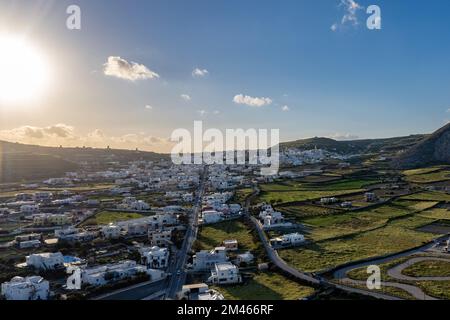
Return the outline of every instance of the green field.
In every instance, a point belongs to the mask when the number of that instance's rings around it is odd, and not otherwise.
[[[345,191],[355,189],[363,189],[365,186],[379,182],[378,180],[374,179],[342,179],[334,181],[319,183],[303,183],[293,180],[285,180],[273,183],[263,184],[260,187],[262,191],[270,192],[271,191]]]
[[[427,192],[422,192],[402,197],[401,199],[410,200],[416,200],[435,201],[441,202],[444,201],[450,201],[450,194],[448,194],[441,192],[434,191],[431,191]]]
[[[277,273],[261,273],[256,275],[248,283],[244,285],[220,287],[221,288],[215,288],[223,294],[226,300],[297,300],[308,296],[314,293],[314,289],[310,287],[299,284]]]
[[[392,278],[387,274],[387,270],[388,270],[410,259],[412,257],[405,257],[396,259],[384,264],[379,265],[381,272],[382,281],[389,281],[410,284],[418,286],[428,295],[443,299],[450,299],[450,281],[403,281]],[[441,263],[436,261],[426,261],[417,263],[408,268],[404,269],[402,273],[412,276],[449,276],[450,270],[448,263],[444,262]],[[367,280],[368,276],[365,268],[359,268],[350,271],[348,274],[349,278],[363,281]]]
[[[410,208],[387,204],[376,208],[355,212],[343,213],[331,215],[300,219],[300,222],[307,226],[311,227],[309,237],[315,241],[321,241],[330,238],[348,236],[371,230],[385,226],[393,219],[412,214],[414,210]]]
[[[241,204],[243,204],[248,196],[249,196],[253,193],[253,189],[251,188],[244,188],[242,189],[237,189],[235,193],[235,195],[233,201],[234,202]]]
[[[362,189],[354,189],[352,190],[328,191],[312,191],[308,190],[300,191],[271,192],[261,192],[259,199],[260,202],[273,203],[285,203],[298,202],[319,199],[323,197],[330,197],[344,195],[361,192],[365,191]]]
[[[301,219],[314,217],[319,216],[325,216],[335,214],[339,212],[338,210],[332,209],[326,207],[311,205],[302,204],[304,205],[299,205],[277,206],[277,210],[283,212],[287,218],[298,220],[296,221],[301,221]]]
[[[441,220],[450,220],[450,212],[448,209],[438,208],[434,208],[436,209],[427,210],[422,212],[420,215],[427,218]]]
[[[406,268],[402,272],[403,274],[414,277],[450,277],[450,259],[449,262],[434,260],[424,261],[418,262]]]
[[[82,226],[91,225],[105,225],[119,221],[123,221],[140,218],[144,217],[143,215],[136,213],[120,212],[104,211],[103,211],[98,213],[94,216],[90,218],[82,223]]]
[[[419,227],[433,222],[434,220],[424,218],[415,215],[391,221],[386,226],[370,231],[357,233],[353,235],[339,239],[327,240],[316,242],[304,248],[298,248],[279,251],[280,256],[289,264],[301,270],[309,272],[319,271],[334,267],[352,261],[390,254],[418,246],[433,239],[435,235],[414,230]]]
[[[450,180],[450,171],[446,170],[441,171],[431,172],[430,173],[415,175],[410,175],[406,177],[407,182],[418,183],[432,183]]]
[[[402,172],[405,176],[412,176],[426,174],[432,173],[438,171],[442,169],[442,167],[438,166],[435,167],[421,168],[418,169],[406,170]]]
[[[260,246],[255,240],[248,226],[241,220],[233,220],[210,225],[202,226],[199,231],[198,238],[195,245],[197,249],[211,249],[222,244],[223,241],[229,239],[234,239],[238,240],[239,247],[239,251],[254,251]]]

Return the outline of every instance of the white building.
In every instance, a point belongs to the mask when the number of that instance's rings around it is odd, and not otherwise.
[[[49,282],[38,276],[25,277],[27,278],[20,277],[16,277],[12,278],[10,282],[6,282],[1,284],[1,293],[3,297],[7,300],[47,300],[49,295]]]
[[[84,231],[84,230],[71,227],[64,229],[57,229],[54,233],[56,238],[61,241],[74,242],[83,242],[90,241],[94,239],[98,236],[98,232],[92,231]]]
[[[223,216],[222,213],[219,212],[214,210],[210,210],[206,211],[203,211],[202,214],[202,220],[203,224],[208,224],[217,223],[223,220]]]
[[[228,258],[226,254],[226,247],[217,247],[211,251],[203,250],[196,253],[193,258],[193,269],[196,271],[206,271],[212,269],[216,263],[220,263],[227,262]]]
[[[153,246],[155,247],[147,248],[142,248],[140,251],[142,259],[142,263],[146,265],[148,269],[149,268],[159,269],[163,269],[167,268],[169,261],[169,250],[166,248],[161,248],[157,246]]]
[[[137,200],[133,197],[127,197],[123,199],[122,203],[117,206],[118,209],[126,210],[141,211],[145,211],[150,210],[150,205],[145,202],[141,200]]]
[[[151,246],[167,247],[170,243],[171,245],[172,231],[172,230],[158,230],[154,231],[150,231],[148,232],[148,236]]]
[[[223,241],[223,245],[226,249],[228,251],[237,251],[238,249],[238,241],[235,239],[228,239],[230,240],[225,240]]]
[[[209,285],[203,283],[199,284],[183,285],[181,292],[177,294],[180,300],[197,300],[201,301],[214,300],[224,300],[224,296],[217,291],[213,289],[209,289]]]
[[[272,246],[277,247],[287,247],[300,245],[304,243],[305,239],[304,235],[297,233],[293,233],[291,234],[287,234],[280,237],[274,238],[270,240]]]
[[[213,270],[211,271],[211,275],[208,280],[208,282],[219,285],[228,284],[234,284],[242,282],[242,278],[239,272],[239,270],[236,266],[229,262],[223,263],[216,263]]]
[[[25,204],[20,207],[20,212],[24,214],[35,214],[39,213],[39,205],[35,204]]]
[[[55,253],[46,253],[32,254],[26,257],[26,262],[27,266],[32,267],[38,270],[53,270],[64,267],[64,259],[62,253],[59,252]]]
[[[337,203],[340,200],[334,197],[324,197],[326,198],[321,198],[320,202],[324,205]]]
[[[251,252],[247,252],[242,254],[237,255],[236,262],[238,264],[244,263],[249,264],[253,263],[254,259],[254,255]]]
[[[101,231],[102,236],[107,239],[116,239],[120,238],[121,234],[121,229],[119,226],[112,224],[108,224],[110,225],[104,226],[102,227],[100,233]]]
[[[18,242],[18,246],[20,249],[35,248],[39,248],[41,245],[42,244],[40,240],[27,240],[29,241],[24,241]]]
[[[33,224],[37,226],[45,226],[52,225],[61,226],[66,225],[70,223],[72,218],[70,214],[54,214],[44,213],[42,214],[34,214],[33,217]]]
[[[115,264],[111,264],[88,268],[86,267],[81,267],[71,266],[66,269],[69,274],[73,274],[80,273],[81,282],[77,285],[84,286],[82,285],[100,286],[126,279],[132,278],[137,276],[140,274],[145,274],[149,275],[152,281],[156,281],[162,279],[165,273],[159,270],[148,269],[142,265],[138,265],[135,261],[127,260]],[[67,280],[67,287],[69,290],[80,289],[70,276]]]

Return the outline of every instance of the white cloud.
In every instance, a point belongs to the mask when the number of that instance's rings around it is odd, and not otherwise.
[[[450,113],[450,107],[449,110],[448,108],[446,112],[449,113]]]
[[[74,128],[70,126],[63,124],[58,124],[50,126],[44,127],[27,126],[23,126],[9,130],[0,130],[0,139],[11,141],[29,141],[52,139],[72,139],[74,136]]]
[[[353,0],[340,0],[340,2],[339,7],[343,7],[345,12],[342,18],[341,19],[340,23],[334,23],[330,28],[333,32],[338,30],[339,27],[348,24],[352,24],[350,25],[356,26],[359,24],[358,15],[358,11],[363,9],[363,8],[360,4]]]
[[[156,73],[147,68],[145,65],[133,62],[129,62],[122,58],[118,56],[109,56],[107,63],[103,64],[104,69],[103,70],[105,75],[127,80],[132,81],[153,79],[161,77]]]
[[[206,69],[195,68],[192,72],[192,76],[195,77],[204,77],[208,75],[209,73],[210,72]]]
[[[263,97],[253,97],[241,94],[237,94],[233,99],[233,102],[237,104],[242,104],[247,105],[253,107],[261,107],[266,105],[270,105],[273,101],[269,98]]]
[[[284,112],[286,112],[290,111],[290,109],[287,105],[285,105],[280,109]]]
[[[218,110],[216,110],[212,113],[215,115],[221,114],[220,113],[220,111]]]
[[[58,124],[45,127],[24,126],[7,130],[0,130],[0,140],[30,144],[50,146],[80,147],[82,146],[100,148],[104,148],[109,145],[111,148],[126,149],[133,149],[138,148],[142,150],[161,152],[170,152],[174,144],[170,139],[152,136],[141,133],[130,133],[119,136],[112,136],[108,135],[98,128],[86,134],[77,134],[74,127],[64,124]]]
[[[329,138],[336,140],[355,140],[359,139],[359,136],[348,133],[335,133],[326,137]]]
[[[198,111],[199,115],[203,117],[204,116],[208,113],[206,110],[198,110],[197,113]]]
[[[191,101],[192,99],[190,95],[186,94],[181,94],[180,98],[181,97],[184,101]]]
[[[145,109],[150,110],[154,109],[153,108],[151,105],[147,105],[146,104]]]

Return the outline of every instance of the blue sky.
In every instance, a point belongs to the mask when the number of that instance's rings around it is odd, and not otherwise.
[[[34,2],[2,0],[0,4],[0,31],[25,34],[49,56],[55,70],[55,85],[43,101],[37,102],[33,108],[0,108],[0,124],[5,136],[15,129],[25,126],[40,128],[61,124],[69,126],[80,136],[86,136],[96,130],[109,137],[137,134],[143,137],[168,137],[175,128],[192,128],[194,120],[204,120],[205,126],[221,128],[279,128],[283,141],[312,136],[385,137],[433,131],[450,119],[450,42],[449,1],[364,0],[356,1],[362,9],[355,11],[359,24],[341,24],[342,17],[349,12],[340,0],[293,1],[245,0],[190,0],[38,1]],[[105,75],[102,68],[109,56],[119,56],[128,61],[144,65],[159,75],[158,79],[141,80],[133,82]],[[69,4],[78,4],[82,11],[82,31],[70,31],[65,28],[66,9]],[[382,30],[372,31],[367,29],[365,8],[373,3],[381,7]],[[256,107],[233,103],[233,97],[240,94],[260,98],[270,98],[272,104]],[[192,77],[192,71],[196,68],[209,70],[205,77]],[[181,94],[190,95],[191,101],[183,101]],[[330,29],[335,22],[339,27],[334,31]]]

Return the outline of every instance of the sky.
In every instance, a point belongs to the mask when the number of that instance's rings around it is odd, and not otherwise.
[[[205,128],[279,129],[282,141],[319,136],[343,139],[378,138],[432,132],[450,120],[450,22],[448,15],[450,4],[448,0],[411,1],[401,0],[281,0],[140,0],[52,1],[0,0],[0,34],[25,39],[45,60],[48,70],[48,85],[34,100],[0,102],[0,140],[47,145],[113,147],[168,152],[172,146],[168,138],[175,129],[184,128],[192,131],[194,120],[203,120]],[[368,30],[366,7],[377,4],[381,10],[381,30]],[[66,8],[77,4],[81,10],[81,30],[68,30]]]

